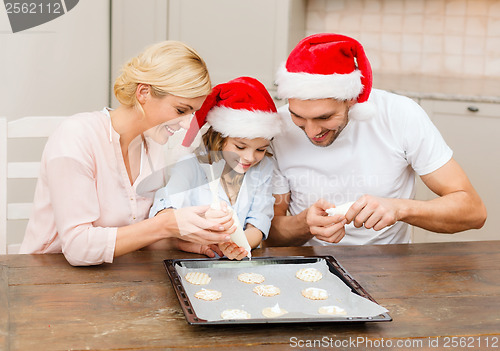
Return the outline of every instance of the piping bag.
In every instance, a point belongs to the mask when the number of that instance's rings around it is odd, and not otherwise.
[[[209,186],[212,196],[212,201],[210,207],[215,210],[221,210],[221,204],[219,196],[218,196],[220,180],[226,163],[224,159],[218,161],[211,164],[209,163],[200,163],[200,164],[206,175],[209,182]],[[228,209],[232,214],[232,218],[236,227],[236,231],[230,235],[232,242],[239,246],[244,248],[247,252],[247,257],[251,260],[251,248],[236,213],[232,208],[228,207]]]
[[[329,216],[333,216],[337,214],[339,214],[345,216],[345,215],[349,209],[354,203],[354,201],[352,202],[348,202],[333,208],[326,209],[325,211]]]

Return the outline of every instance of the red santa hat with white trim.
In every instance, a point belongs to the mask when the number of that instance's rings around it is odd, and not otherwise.
[[[224,137],[232,137],[253,139],[260,138],[271,139],[281,131],[281,121],[273,100],[262,83],[252,77],[239,77],[228,82],[216,85],[205,100],[201,108],[197,111],[185,136],[182,145],[187,147],[191,145],[201,127],[207,122]]]
[[[371,67],[361,44],[357,41],[349,37],[337,34],[323,33],[309,36],[300,41],[290,54],[285,64],[282,65],[278,71],[276,80],[278,97],[283,98],[292,98],[304,100],[331,98],[342,100],[356,99],[357,103],[350,109],[349,116],[354,119],[363,120],[372,117],[376,112],[375,106],[367,101],[371,92],[373,79]]]

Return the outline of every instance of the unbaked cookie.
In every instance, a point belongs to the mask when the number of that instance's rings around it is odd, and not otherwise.
[[[280,308],[278,304],[274,305],[276,306],[264,308],[262,311],[262,314],[267,318],[275,318],[279,317],[288,313],[289,312],[284,309]]]
[[[302,268],[296,272],[296,277],[301,280],[308,282],[314,282],[318,281],[323,278],[322,277],[322,273],[318,270],[314,268]]]
[[[271,297],[272,296],[279,295],[281,290],[277,287],[272,285],[257,285],[252,291],[261,296]]]
[[[313,300],[324,300],[328,298],[328,294],[326,290],[318,288],[312,287],[302,290],[302,295],[307,298]]]
[[[235,309],[227,309],[229,310],[224,310],[221,314],[221,318],[224,319],[250,319],[251,315],[247,312],[243,310]]]
[[[207,284],[211,281],[211,277],[206,273],[196,272],[190,272],[186,274],[185,279],[190,283],[196,285],[203,285]]]
[[[250,284],[259,284],[263,282],[264,282],[265,279],[263,275],[256,273],[242,273],[238,275],[238,280],[245,283]]]
[[[201,299],[207,301],[212,301],[217,300],[222,297],[222,293],[216,290],[207,289],[203,289],[194,294],[194,295],[196,298]]]
[[[333,315],[345,315],[347,314],[345,310],[344,309],[337,306],[331,305],[333,306],[326,306],[320,307],[318,311],[320,314]]]

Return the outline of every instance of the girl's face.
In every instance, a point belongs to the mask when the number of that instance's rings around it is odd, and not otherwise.
[[[269,140],[262,138],[257,138],[251,139],[227,137],[222,148],[223,157],[228,165],[236,172],[242,174],[244,173],[253,166],[260,162],[265,157],[266,150],[269,145]]]
[[[181,128],[187,129],[189,126],[191,115],[201,107],[206,96],[194,98],[184,98],[173,95],[168,95],[160,97],[149,95],[146,101],[142,106],[145,113],[145,125],[146,129],[144,134],[160,144],[165,144],[172,135]]]

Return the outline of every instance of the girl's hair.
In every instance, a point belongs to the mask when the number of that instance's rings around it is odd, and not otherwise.
[[[114,86],[114,94],[120,103],[128,107],[140,107],[135,94],[139,83],[150,85],[152,96],[163,96],[170,94],[185,98],[194,98],[207,95],[211,92],[211,84],[209,74],[205,63],[196,51],[183,43],[176,41],[165,41],[150,46],[137,56],[133,58],[123,66],[120,76],[116,80]]]
[[[202,135],[202,140],[207,152],[212,155],[215,155],[215,159],[211,161],[217,162],[222,158],[222,150],[227,140],[227,137],[223,137],[222,134],[214,130],[213,127],[209,127],[206,133]],[[270,152],[266,150],[265,156],[273,156]]]
[[[226,141],[227,137],[223,137],[220,133],[214,130],[213,127],[209,127],[209,128],[206,132],[202,137],[202,141],[208,153],[209,157],[214,156],[214,159],[209,159],[210,163],[218,161],[222,159],[222,149]]]

